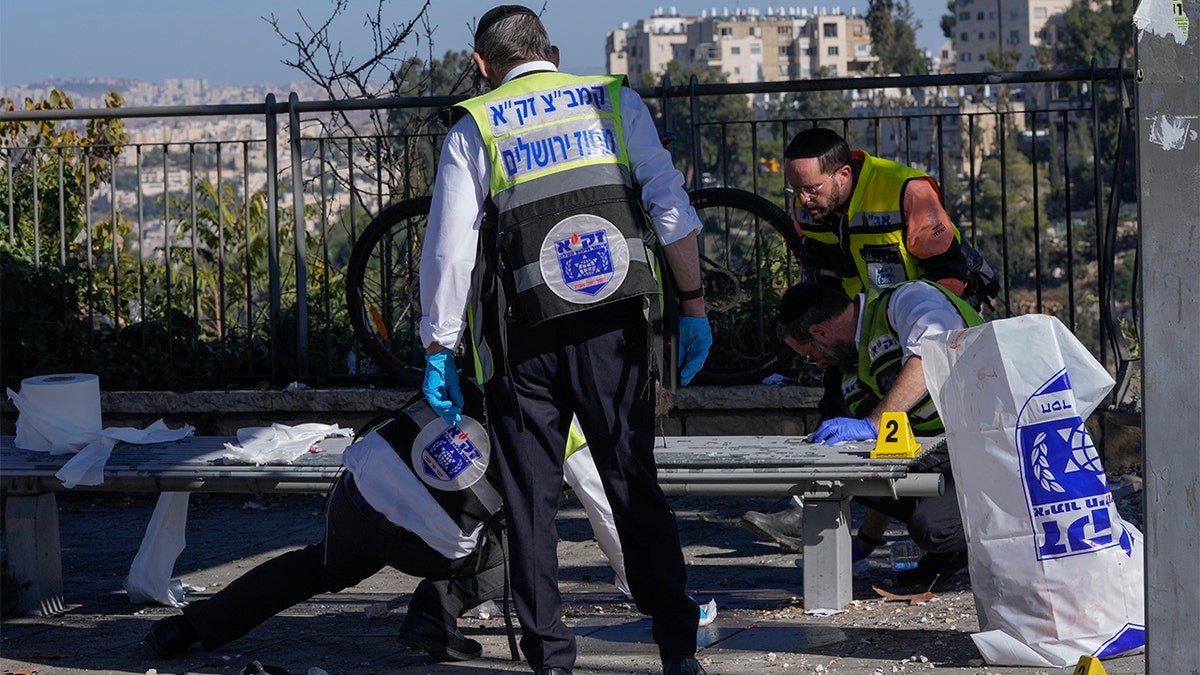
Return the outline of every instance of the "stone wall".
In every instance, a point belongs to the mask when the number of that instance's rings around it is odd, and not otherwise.
[[[171,427],[191,423],[201,435],[235,435],[238,428],[276,423],[291,425],[306,423],[334,424],[355,429],[379,415],[400,408],[420,390],[405,388],[337,388],[288,391],[101,392],[104,425],[143,427],[161,418]],[[687,387],[662,396],[669,404],[667,412],[659,417],[661,435],[805,435],[815,428],[821,389],[787,385],[760,385],[735,387]],[[1112,475],[1141,472],[1141,417],[1137,414],[1097,411],[1088,421],[1089,432],[1100,449],[1105,470]],[[15,434],[16,408],[5,397],[0,408],[0,434]]]

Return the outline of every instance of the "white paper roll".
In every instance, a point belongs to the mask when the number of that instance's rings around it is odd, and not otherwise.
[[[83,436],[89,432],[101,432],[102,426],[99,380],[97,375],[72,373],[39,376],[23,379],[19,397],[14,399],[20,412],[17,420],[15,445],[19,448],[59,452],[77,450],[74,441],[86,441]]]

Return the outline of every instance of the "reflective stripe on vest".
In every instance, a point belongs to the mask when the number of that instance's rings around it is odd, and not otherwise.
[[[532,324],[616,300],[659,292],[645,241],[648,231],[645,215],[634,196],[618,107],[623,76],[579,77],[548,71],[515,78],[488,94],[458,104],[476,120],[491,161],[490,197],[498,211],[497,224],[501,274],[510,275],[526,319]]]

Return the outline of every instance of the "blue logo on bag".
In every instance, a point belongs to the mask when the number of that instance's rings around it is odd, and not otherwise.
[[[452,481],[473,465],[482,455],[472,442],[468,434],[457,425],[452,425],[439,434],[425,448],[421,458],[424,473],[431,478],[440,481]]]
[[[1126,623],[1118,633],[1111,638],[1092,655],[1098,658],[1108,658],[1145,647],[1145,627],[1140,624]]]
[[[573,233],[571,237],[553,242],[565,285],[573,291],[594,296],[607,286],[613,277],[613,261],[604,229],[590,232]]]
[[[1038,560],[1054,559],[1101,550],[1118,545],[1130,555],[1133,544],[1124,528],[1115,529],[1113,499],[1096,449],[1083,421],[1075,411],[1075,400],[1065,368],[1053,377],[1029,398],[1018,417],[1017,443],[1021,456],[1021,468],[1031,523],[1036,536]]]

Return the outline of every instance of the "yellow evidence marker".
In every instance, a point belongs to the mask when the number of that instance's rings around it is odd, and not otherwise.
[[[870,458],[914,458],[921,450],[921,446],[915,439],[906,413],[900,412],[885,412],[882,417],[879,434],[876,440],[876,445],[870,454]]]
[[[1107,675],[1106,671],[1099,659],[1093,656],[1086,655],[1081,656],[1075,669],[1072,675]]]

